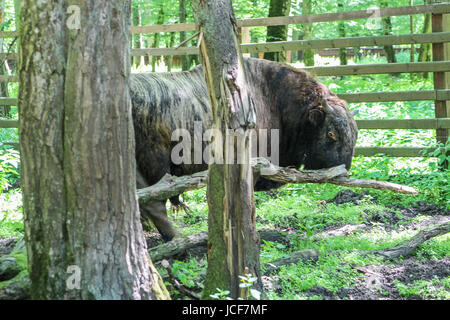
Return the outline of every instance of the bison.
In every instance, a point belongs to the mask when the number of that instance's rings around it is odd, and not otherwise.
[[[340,99],[325,86],[303,71],[282,63],[250,58],[244,60],[247,74],[249,90],[255,103],[257,114],[256,129],[279,129],[279,165],[299,168],[302,164],[307,169],[315,169],[326,168],[342,164],[350,168],[357,137],[357,127],[354,119],[345,102]],[[212,122],[212,116],[209,105],[209,97],[205,82],[202,66],[198,66],[187,72],[132,74],[130,88],[132,103],[132,112],[136,143],[137,187],[142,188],[157,182],[167,173],[178,176],[190,174],[207,169],[207,164],[185,164],[175,165],[171,160],[171,150],[177,142],[170,141],[172,132],[177,129],[185,129],[194,134],[194,121],[201,121],[204,128],[208,128]],[[165,202],[154,202],[140,208],[142,217],[151,219],[165,240],[171,240],[177,233],[167,218]],[[275,186],[267,180],[261,179],[256,182],[255,190],[266,190]],[[170,199],[172,203],[177,203],[178,197]]]

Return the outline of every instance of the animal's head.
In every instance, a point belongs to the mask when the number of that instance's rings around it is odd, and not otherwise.
[[[307,143],[303,161],[306,169],[314,169],[327,168],[343,164],[350,170],[355,145],[357,138],[357,126],[354,118],[354,114],[348,110],[346,103],[328,90],[323,85],[319,84],[323,88],[320,104],[310,108],[307,115],[306,138]]]

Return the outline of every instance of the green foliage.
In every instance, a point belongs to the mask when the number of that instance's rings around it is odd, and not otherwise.
[[[415,255],[422,261],[437,259],[441,259],[446,257],[450,257],[450,233],[428,241],[424,243],[416,250]]]
[[[6,193],[0,193],[0,239],[10,237],[18,237],[23,235],[24,229],[22,209],[22,195],[19,191],[15,190],[11,190]]]
[[[206,267],[206,264],[204,260],[197,260],[195,257],[184,262],[182,261],[174,261],[172,268],[173,273],[177,278],[185,287],[190,288],[201,286],[200,279],[200,271]]]
[[[0,192],[6,189],[18,181],[19,177],[19,169],[20,159],[19,152],[13,149],[9,149],[5,151],[0,151]]]
[[[230,291],[226,290],[222,290],[219,288],[217,288],[217,293],[213,294],[210,295],[211,298],[215,300],[231,300],[230,296],[229,298]]]
[[[412,296],[417,296],[424,299],[430,298],[442,300],[446,300],[450,299],[450,291],[446,290],[445,285],[435,287],[442,281],[438,277],[430,281],[418,280],[413,282],[413,284],[406,284],[394,279],[394,284],[401,296],[407,297]],[[450,277],[445,278],[445,284],[448,285]]]

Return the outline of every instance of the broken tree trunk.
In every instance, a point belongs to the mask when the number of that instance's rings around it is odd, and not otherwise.
[[[351,178],[347,177],[347,171],[343,165],[327,169],[301,171],[291,168],[284,168],[271,164],[266,158],[256,158],[252,160],[253,172],[255,176],[260,176],[262,169],[265,169],[264,174],[264,178],[278,182],[289,183],[328,183],[352,187],[382,189],[400,193],[416,195],[417,191],[411,187],[388,182],[380,181]],[[157,183],[149,187],[138,190],[139,203],[142,205],[155,200],[161,201],[190,190],[200,189],[206,186],[208,171],[203,171],[191,175],[178,177],[167,174]]]
[[[256,116],[254,103],[247,89],[247,80],[239,45],[237,21],[234,14],[231,0],[193,0],[192,4],[194,16],[200,32],[200,49],[204,73],[210,99],[213,119],[212,129],[217,130],[222,138],[214,140],[209,166],[207,195],[209,211],[208,218],[208,266],[203,295],[207,299],[218,289],[229,290],[232,298],[246,297],[248,288],[239,288],[240,276],[250,273],[258,279],[252,287],[261,292],[262,288],[259,260],[259,237],[256,231],[252,168],[250,162],[250,130],[256,126]],[[229,139],[231,130],[241,135],[243,143],[230,143]]]

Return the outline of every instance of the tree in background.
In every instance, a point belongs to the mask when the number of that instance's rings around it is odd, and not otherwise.
[[[133,4],[132,8],[133,26],[140,26],[142,22],[141,17],[141,11],[139,10],[139,6]],[[138,49],[142,48],[142,33],[137,33],[132,36],[133,40],[132,46],[134,49]],[[140,66],[143,61],[142,60],[142,56],[134,56],[133,59],[133,63],[136,67]]]
[[[161,4],[159,9],[157,21],[157,24],[163,24],[164,22],[164,6],[165,5]],[[153,37],[152,48],[159,48],[160,38],[160,33],[154,33]],[[156,70],[156,64],[160,57],[154,56],[152,56],[152,72],[155,72]]]
[[[305,49],[303,52],[303,58],[305,66],[314,66],[314,53],[313,49]],[[303,23],[304,36],[304,40],[313,40],[312,25],[311,23],[305,23],[304,25]],[[304,15],[308,15],[312,13],[312,0],[303,0],[302,5],[302,14]]]
[[[348,61],[347,56],[347,48],[339,48],[339,55],[340,65],[347,65]],[[346,29],[345,22],[341,20],[341,21],[338,22],[338,29],[339,37],[344,38],[342,37],[346,37]],[[343,11],[344,5],[343,1],[342,1],[338,3],[338,7],[339,11]]]
[[[420,45],[419,49],[418,62],[427,62],[432,60],[432,44],[430,43],[425,43]],[[431,33],[432,31],[432,18],[431,14],[425,14],[424,22],[423,27],[423,33]],[[428,72],[425,72],[421,74],[424,78],[428,78],[429,74]],[[424,4],[431,4],[433,0],[424,0]]]
[[[290,11],[291,4],[291,0],[270,0],[269,17],[288,16]],[[267,42],[282,41],[287,41],[287,32],[288,28],[287,25],[283,25],[279,26],[267,26],[267,36],[266,38]],[[275,61],[285,62],[286,60],[285,52],[265,52],[264,55],[264,59]]]
[[[20,80],[19,103],[21,166],[21,182],[29,272],[32,284],[31,293],[33,299],[167,299],[168,294],[149,257],[141,226],[136,193],[135,150],[128,82],[130,71],[130,1],[118,0],[87,0],[68,8],[64,0],[46,1],[22,0],[20,38]]]
[[[0,0],[0,30],[3,31],[5,23],[4,15],[5,9],[5,0]],[[6,65],[7,57],[5,56],[4,58],[0,58],[0,75],[8,76],[9,74]],[[9,97],[8,88],[8,82],[0,82],[0,97]],[[0,117],[8,117],[10,113],[10,105],[0,105]],[[6,53],[8,52],[4,52],[4,43],[3,38],[0,38],[0,54]]]
[[[251,274],[256,278],[255,289],[262,292],[259,255],[259,235],[256,230],[256,225],[253,188],[253,177],[250,161],[250,129],[256,125],[255,107],[247,87],[247,81],[239,46],[237,23],[234,14],[231,0],[192,0],[196,22],[203,35],[200,47],[213,117],[213,128],[222,134],[222,139],[214,137],[213,155],[215,159],[223,159],[222,164],[214,163],[209,165],[207,194],[209,211],[208,218],[208,265],[202,298],[209,299],[211,294],[217,293],[217,288],[230,291],[232,298],[247,298],[249,288],[240,288],[240,276]],[[229,142],[226,138],[229,129],[236,130],[242,143]]]
[[[383,46],[384,52],[385,50],[386,58],[388,63],[396,63],[396,59],[395,52],[393,46],[394,45],[385,45],[387,46]],[[392,26],[391,17],[383,17],[382,20],[383,35],[392,35]],[[388,8],[390,3],[386,0],[379,0],[379,7],[382,8]]]
[[[186,4],[185,0],[179,0],[179,22],[181,23],[185,23],[186,21]],[[182,71],[184,71],[189,70],[190,66],[189,58],[187,55],[183,55],[182,57],[181,55],[181,63]],[[186,32],[182,31],[181,33],[180,31],[180,43],[186,40]]]

